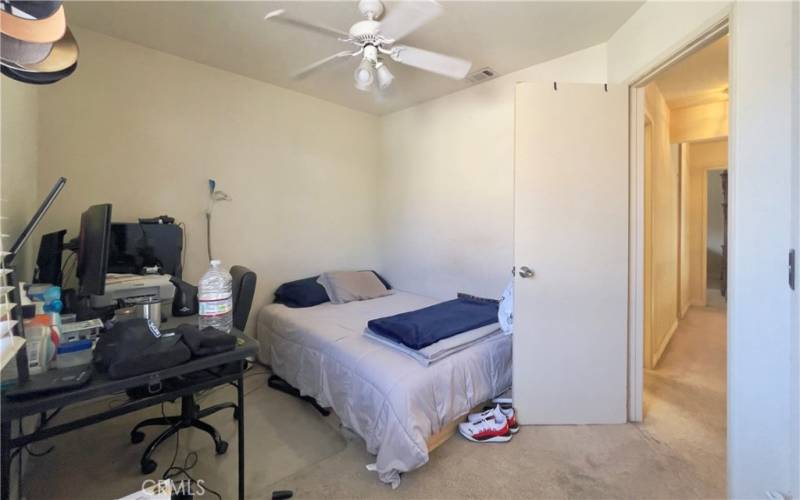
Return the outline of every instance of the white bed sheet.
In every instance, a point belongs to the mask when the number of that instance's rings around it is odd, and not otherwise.
[[[267,305],[259,312],[257,337],[270,358],[261,360],[269,363],[276,374],[307,395],[314,397],[322,406],[333,408],[343,424],[363,438],[369,452],[376,455],[376,469],[381,480],[397,487],[401,473],[418,468],[428,461],[427,439],[448,423],[462,416],[475,406],[503,392],[511,386],[511,336],[497,335],[426,367],[409,357],[366,337],[363,333],[368,320],[419,309],[441,301],[396,290],[392,295],[375,299],[338,305],[328,303],[308,308],[294,309],[278,304]]]

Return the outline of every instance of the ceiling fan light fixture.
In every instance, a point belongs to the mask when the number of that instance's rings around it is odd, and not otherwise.
[[[376,74],[378,86],[381,89],[385,89],[390,86],[394,78],[394,76],[386,65],[383,61],[379,61],[376,66]]]
[[[374,83],[375,77],[375,69],[370,61],[365,58],[361,62],[356,69],[354,73],[355,86],[358,90],[365,91],[369,91]]]
[[[395,44],[442,14],[443,8],[436,0],[397,1],[386,14],[383,0],[359,0],[358,9],[365,18],[353,24],[347,31],[287,15],[283,9],[275,10],[266,14],[265,19],[324,35],[350,45],[350,50],[341,51],[313,63],[294,73],[291,78],[299,80],[326,66],[350,56],[362,58],[353,74],[355,86],[358,90],[366,92],[384,90],[393,84],[394,76],[383,60],[384,57],[404,65],[457,80],[463,80],[470,71],[471,61],[415,47]],[[493,77],[497,73],[491,72],[487,77]],[[379,97],[381,92],[374,92]]]

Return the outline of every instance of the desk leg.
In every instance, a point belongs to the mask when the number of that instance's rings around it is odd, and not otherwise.
[[[245,500],[245,451],[244,428],[244,420],[245,416],[244,405],[244,379],[242,375],[238,380],[237,387],[238,424],[238,474],[239,478],[238,487],[238,496],[239,500]]]
[[[3,500],[8,500],[10,495],[10,446],[11,421],[5,421],[0,426],[0,462],[2,462],[0,465],[0,498]]]

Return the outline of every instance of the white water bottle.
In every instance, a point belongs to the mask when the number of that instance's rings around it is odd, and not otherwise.
[[[202,277],[198,286],[199,318],[198,327],[202,329],[209,326],[221,331],[229,333],[232,327],[232,277],[221,265],[220,260],[211,260],[209,269]]]

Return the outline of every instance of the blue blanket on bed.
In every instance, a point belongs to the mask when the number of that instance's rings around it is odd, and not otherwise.
[[[417,310],[368,321],[368,327],[373,333],[402,344],[412,349],[419,350],[443,339],[497,322],[498,318],[498,303],[494,301],[475,299],[462,297]]]

